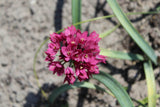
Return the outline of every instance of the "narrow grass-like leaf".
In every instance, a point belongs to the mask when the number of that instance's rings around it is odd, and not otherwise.
[[[109,35],[117,29],[120,25],[119,23],[118,25],[117,25],[113,28],[105,32],[100,34],[99,37],[102,38],[103,38]]]
[[[81,0],[72,0],[72,24],[74,24],[81,21]],[[74,26],[78,29],[81,29],[81,26],[79,25]]]
[[[98,17],[90,19],[83,21],[73,24],[74,26],[79,25],[84,23],[91,22],[97,20],[111,18],[116,16],[114,15],[105,15],[107,16]],[[133,15],[146,14],[156,14],[160,13],[160,12],[156,11],[152,11],[148,12],[129,12],[125,14],[128,15]]]
[[[143,51],[154,63],[155,64],[157,64],[157,56],[156,56],[154,51],[142,37],[138,32],[133,26],[121,9],[119,5],[116,0],[107,0],[105,1],[109,1],[108,2],[114,13],[120,22],[121,24],[126,30],[132,38],[136,43]]]
[[[54,102],[57,97],[62,93],[70,89],[79,88],[83,88],[81,87],[85,88],[96,89],[107,93],[113,96],[114,98],[114,96],[111,92],[100,87],[91,83],[87,82],[76,82],[72,85],[65,84],[54,90],[53,91],[49,97],[48,102],[49,100],[50,105],[53,105]]]
[[[139,105],[135,107],[146,107],[148,106],[144,104],[137,100],[133,98],[131,98],[132,100],[138,104]]]
[[[138,54],[129,53],[117,51],[109,50],[105,49],[101,49],[100,54],[105,56],[118,59],[131,60],[138,60],[143,61],[144,59],[144,57],[142,55]]]
[[[138,101],[142,104],[147,104],[148,102],[148,97],[143,98],[145,99],[140,100]],[[156,97],[157,99],[160,98],[160,94],[156,94]],[[140,105],[139,107],[141,107]]]
[[[93,75],[93,79],[94,78],[102,83],[112,92],[119,102],[121,106],[122,107],[132,107],[134,106],[131,100],[131,99],[123,87],[112,77],[108,74],[104,72],[100,71],[100,74],[96,75]]]
[[[155,107],[156,105],[156,98],[157,100],[156,95],[156,90],[155,79],[153,70],[152,65],[150,61],[146,62],[144,62],[144,69],[146,78],[148,93],[148,107]]]
[[[155,9],[158,11],[160,11],[160,6],[159,6]]]

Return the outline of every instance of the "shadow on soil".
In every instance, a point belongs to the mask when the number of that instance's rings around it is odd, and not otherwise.
[[[26,99],[26,105],[25,103],[24,107],[51,107],[47,105],[49,104],[48,102],[43,96],[41,93],[41,90],[40,90],[36,93],[28,93],[28,94],[25,99]],[[69,95],[65,92],[66,93],[63,93],[57,98],[55,102],[57,103],[54,103],[54,107],[67,107],[69,106],[65,106],[68,104],[66,100],[68,96]],[[56,88],[58,87],[53,84],[44,84],[42,87],[43,91],[48,95],[50,95],[52,91]]]

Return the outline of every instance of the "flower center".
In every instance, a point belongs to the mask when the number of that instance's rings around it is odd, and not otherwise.
[[[84,40],[84,38],[81,38],[82,43]]]
[[[80,66],[80,69],[83,69],[83,66]]]
[[[71,44],[75,44],[75,41],[72,41]]]
[[[68,50],[67,55],[70,55],[70,51],[69,52]]]
[[[54,46],[53,49],[56,49],[56,46]]]
[[[88,54],[87,55],[86,53],[85,58],[88,58]]]

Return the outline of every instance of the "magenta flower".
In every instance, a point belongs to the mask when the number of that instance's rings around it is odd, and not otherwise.
[[[78,79],[81,81],[88,79],[89,77],[87,74],[86,70],[84,69],[80,69],[79,72],[81,74],[78,75]]]
[[[66,76],[64,80],[64,84],[66,81],[70,84],[73,84],[74,83],[76,79],[74,75],[74,73],[71,67],[67,67],[65,71],[65,74]]]
[[[63,46],[61,49],[61,53],[65,56],[64,60],[65,58],[65,61],[69,61],[71,59],[73,52],[71,48],[71,46],[66,46],[68,47]]]
[[[49,43],[48,46],[49,49],[53,49],[51,50],[54,51],[56,54],[57,52],[60,48],[60,44],[58,43]]]
[[[91,65],[89,69],[89,72],[88,73],[95,74],[99,74],[99,70],[97,65],[92,65],[94,66]],[[89,75],[90,75],[91,74],[89,74]]]
[[[61,35],[60,35],[56,33],[52,33],[54,34],[50,34],[50,40],[54,43],[58,43],[61,39],[62,38]]]
[[[83,44],[84,43],[86,42],[88,33],[86,30],[85,32],[81,33],[82,32],[77,32],[77,36],[79,43]]]
[[[75,34],[77,32],[76,28],[72,25],[73,26],[69,27],[66,29],[64,31],[65,36],[71,36]]]
[[[49,63],[49,70],[54,72],[53,73],[53,74],[57,73],[58,76],[61,76],[64,72],[64,67],[60,62],[56,61]]]
[[[85,64],[76,64],[76,71],[75,69],[76,74],[78,77],[78,78],[80,81],[85,80],[89,78],[86,71],[88,69],[85,69]]]
[[[80,82],[81,81],[88,79],[93,74],[99,74],[98,63],[105,63],[106,59],[106,57],[102,55],[99,55],[100,51],[98,44],[100,40],[99,36],[94,30],[89,36],[87,31],[83,32],[79,31],[81,30],[75,30],[77,29],[73,26],[70,27],[66,28],[64,31],[59,34],[56,33],[50,34],[50,39],[51,43],[48,44],[48,48],[46,52],[45,51],[46,55],[47,55],[45,60],[48,61],[49,61],[48,68],[49,66],[49,70],[53,72],[53,74],[57,73],[58,76],[65,75],[66,75],[64,82],[68,81],[68,84],[73,84],[75,81],[77,76]],[[74,68],[75,70],[75,71],[73,70]]]
[[[51,61],[55,59],[55,54],[53,50],[49,48],[48,48],[46,52],[45,52],[47,56],[45,59],[45,61]]]
[[[96,59],[100,62],[106,63],[105,57],[106,59],[106,57],[102,55],[98,55],[97,54]]]

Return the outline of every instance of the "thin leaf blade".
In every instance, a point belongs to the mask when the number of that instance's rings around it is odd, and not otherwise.
[[[148,93],[148,107],[155,107],[156,105],[156,101],[157,97],[156,94],[157,96],[156,91],[155,79],[152,65],[150,61],[146,62],[144,62],[144,66],[143,64],[146,78]]]
[[[102,38],[103,38],[109,35],[117,29],[120,25],[121,24],[117,24],[115,27],[105,32],[100,34],[99,37]]]
[[[114,96],[110,91],[106,90],[105,89],[91,83],[87,82],[76,82],[72,85],[65,84],[61,86],[58,88],[57,88],[54,90],[53,91],[49,97],[49,100],[48,98],[50,105],[53,105],[54,102],[57,97],[62,93],[70,89],[79,88],[85,88],[96,89],[107,93],[113,96],[114,98]]]
[[[102,83],[112,92],[119,102],[122,107],[132,107],[134,106],[129,96],[123,87],[113,78],[108,74],[101,71],[100,74],[96,75],[93,75],[93,79],[94,78]]]
[[[72,0],[72,24],[74,24],[81,21],[81,0]],[[79,24],[80,25],[76,25],[74,26],[78,29],[81,29],[81,25]]]
[[[105,56],[118,59],[129,60],[138,60],[143,61],[144,59],[144,57],[142,55],[138,54],[129,53],[117,51],[109,50],[105,49],[101,49],[100,54]]]
[[[157,56],[156,56],[154,51],[142,37],[138,32],[133,26],[129,20],[121,9],[119,5],[116,0],[107,0],[114,13],[120,22],[121,24],[129,34],[131,37],[142,50],[154,63],[155,64],[157,64]]]

